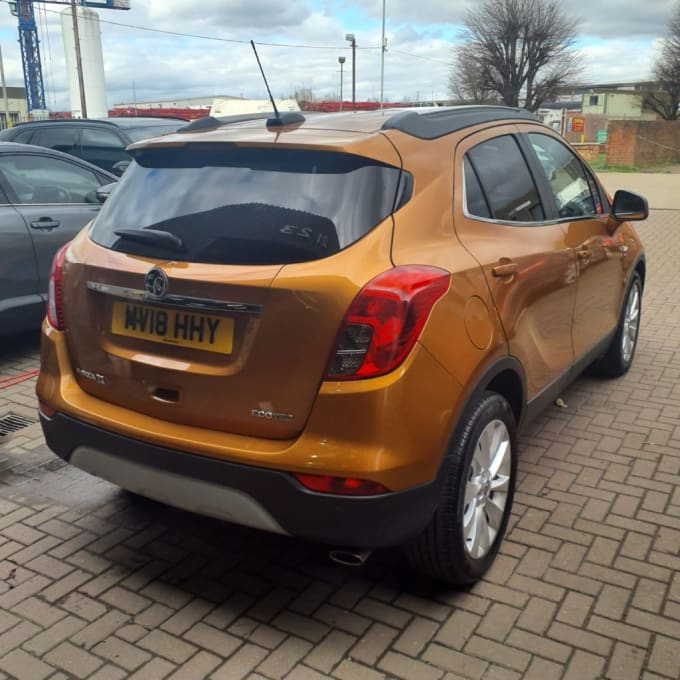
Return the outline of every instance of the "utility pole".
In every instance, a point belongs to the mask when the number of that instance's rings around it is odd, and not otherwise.
[[[0,78],[3,91],[4,104],[5,114],[5,127],[7,128],[11,127],[10,113],[9,108],[8,101],[8,97],[5,78],[4,67],[4,63],[3,61],[1,47],[0,48]]]
[[[382,31],[381,54],[381,75],[380,98],[380,108],[382,112],[384,108],[384,64],[386,47],[385,28],[385,0],[383,0],[382,5]]]
[[[82,118],[87,118],[86,95],[85,91],[80,46],[79,30],[78,25],[76,5],[76,0],[71,0],[71,6],[73,23],[76,57],[81,106],[81,114]]]
[[[354,34],[350,33],[344,38],[350,43],[352,50],[352,110],[355,111],[356,109],[356,38]]]

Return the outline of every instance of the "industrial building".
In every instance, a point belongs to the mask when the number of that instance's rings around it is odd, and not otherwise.
[[[0,99],[0,129],[4,129],[27,119],[28,113],[26,98],[26,90],[22,87],[8,87],[2,88],[2,99]]]

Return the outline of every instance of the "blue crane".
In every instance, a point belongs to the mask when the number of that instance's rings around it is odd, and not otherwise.
[[[38,35],[34,12],[34,0],[19,0],[10,3],[10,10],[13,15],[18,16],[19,40],[21,49],[24,79],[28,110],[42,109],[46,108]],[[76,4],[88,7],[112,9],[130,9],[130,0],[76,0]],[[35,0],[45,3],[65,5],[71,5],[71,0]]]

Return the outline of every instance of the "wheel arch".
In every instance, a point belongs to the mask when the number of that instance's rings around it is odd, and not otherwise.
[[[508,402],[513,412],[518,427],[524,417],[525,397],[525,392],[524,381],[518,372],[510,368],[504,368],[498,375],[494,376],[487,386],[486,390],[498,393],[505,398]]]
[[[459,420],[470,404],[480,399],[484,392],[491,391],[499,394],[507,400],[512,410],[518,429],[524,417],[526,409],[526,379],[521,363],[515,358],[509,355],[498,359],[484,369],[475,381],[474,386],[468,393],[465,399],[463,407],[460,412]],[[458,427],[458,422],[454,428],[453,434],[455,438]]]

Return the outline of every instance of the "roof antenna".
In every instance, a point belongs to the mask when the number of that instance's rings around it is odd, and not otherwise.
[[[266,123],[267,127],[280,127],[291,124],[304,122],[305,118],[300,112],[286,112],[282,117],[276,106],[275,101],[270,89],[253,40],[249,40],[253,50],[261,73],[274,111],[274,118],[269,118]]]

